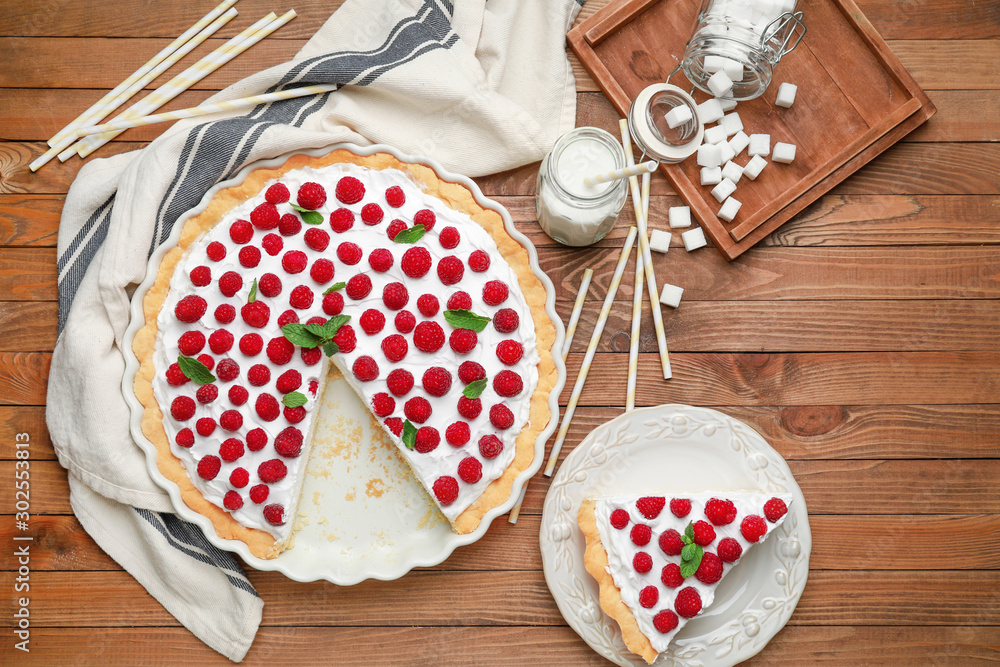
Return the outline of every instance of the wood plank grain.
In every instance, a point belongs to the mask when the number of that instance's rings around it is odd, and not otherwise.
[[[44,404],[49,366],[52,354],[37,352],[0,353],[0,405],[39,405]]]
[[[45,412],[43,406],[0,406],[0,459],[10,460],[15,458],[16,444],[16,435],[22,433],[27,433],[32,460],[55,460],[55,455],[45,421]]]
[[[56,237],[64,197],[51,195],[0,195],[0,246],[22,246],[55,247]]]
[[[0,143],[0,194],[65,194],[69,188],[83,164],[82,160],[72,159],[62,164],[57,160],[51,162],[36,173],[32,173],[27,166],[47,149],[45,142],[27,143],[5,141]],[[101,148],[101,157],[108,157],[143,147],[143,143],[115,141]]]
[[[986,40],[894,40],[888,44],[911,75],[924,89],[1000,89],[1000,40],[990,39]],[[960,68],[965,72],[959,73]]]
[[[0,329],[5,333],[0,339],[0,351],[35,352],[51,352],[56,341],[56,325],[58,317],[58,303],[46,301],[24,301],[18,302],[0,301]]]
[[[1,248],[0,253],[0,293],[6,301],[52,301],[58,298],[56,287],[56,269],[55,248]]]

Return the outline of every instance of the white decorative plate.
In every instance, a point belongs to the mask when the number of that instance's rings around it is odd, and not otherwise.
[[[566,459],[553,480],[545,500],[539,538],[546,582],[566,621],[596,652],[621,666],[645,667],[645,660],[626,649],[618,624],[600,609],[598,585],[584,567],[585,539],[576,522],[580,503],[587,497],[620,494],[662,494],[716,490],[758,490],[793,494],[788,516],[775,534],[749,552],[718,586],[714,604],[684,627],[664,654],[653,664],[663,667],[728,667],[754,656],[785,625],[806,586],[811,539],[805,500],[786,463],[757,432],[745,424],[715,410],[681,405],[666,405],[630,411],[594,429]]]
[[[182,501],[177,485],[163,476],[156,465],[156,448],[144,435],[140,426],[144,410],[131,389],[139,364],[132,350],[133,335],[145,324],[141,301],[154,281],[162,256],[176,244],[185,220],[202,212],[217,191],[239,184],[254,169],[280,166],[293,154],[321,156],[342,147],[362,156],[384,151],[404,162],[425,164],[442,178],[468,187],[479,204],[502,215],[507,233],[528,250],[530,267],[546,289],[546,312],[557,328],[553,350],[561,350],[565,331],[555,309],[555,292],[551,282],[539,266],[536,249],[525,235],[516,230],[506,209],[485,197],[472,180],[446,171],[434,160],[404,154],[384,144],[362,147],[351,144],[338,144],[313,150],[303,150],[248,165],[235,177],[208,190],[200,205],[177,220],[170,238],[151,255],[147,276],[132,296],[132,317],[123,342],[126,362],[122,390],[131,411],[131,432],[136,443],[144,450],[151,479],[168,492],[178,516],[201,527],[209,541],[219,548],[235,552],[252,568],[278,571],[297,581],[327,580],[339,585],[352,585],[369,578],[393,580],[415,567],[441,564],[457,547],[475,542],[484,535],[493,519],[511,510],[526,482],[542,465],[545,443],[558,421],[558,398],[565,381],[565,367],[559,354],[553,355],[559,376],[548,401],[553,418],[536,439],[534,463],[515,479],[509,500],[486,514],[477,530],[465,535],[454,534],[447,520],[412,475],[407,464],[345,380],[332,378],[324,392],[299,509],[293,546],[273,560],[255,558],[243,542],[219,538],[208,519],[192,510]]]

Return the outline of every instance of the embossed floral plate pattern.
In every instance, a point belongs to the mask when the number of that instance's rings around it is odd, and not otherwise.
[[[585,538],[576,524],[580,503],[587,497],[628,493],[665,495],[712,490],[758,490],[793,494],[788,518],[775,533],[748,553],[718,586],[715,603],[678,633],[669,650],[658,657],[656,666],[717,667],[734,665],[755,655],[784,626],[799,600],[806,583],[811,539],[805,500],[785,461],[749,426],[715,410],[681,405],[663,405],[628,412],[594,429],[566,459],[555,476],[545,500],[539,538],[546,581],[566,621],[596,652],[619,665],[641,667],[647,663],[625,647],[618,625],[600,609],[598,584],[586,571],[584,563]]]

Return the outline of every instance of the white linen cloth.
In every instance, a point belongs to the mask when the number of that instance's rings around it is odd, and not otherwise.
[[[540,160],[558,136],[575,125],[575,84],[565,52],[565,35],[583,3],[572,0],[460,0],[347,0],[291,61],[255,74],[211,98],[224,99],[312,84],[340,84],[336,92],[262,105],[245,114],[230,113],[224,119],[180,121],[143,150],[91,161],[82,168],[66,198],[58,238],[59,336],[52,360],[47,395],[47,424],[61,464],[68,469],[73,511],[96,542],[202,641],[232,660],[240,661],[249,649],[260,622],[263,603],[233,557],[208,543],[198,528],[175,517],[167,494],[150,480],[144,455],[129,433],[129,410],[122,396],[123,336],[129,321],[131,293],[146,274],[148,257],[169,235],[178,216],[197,205],[211,185],[233,176],[246,164],[297,150],[343,142],[391,144],[405,152],[433,157],[450,170],[476,177]]]

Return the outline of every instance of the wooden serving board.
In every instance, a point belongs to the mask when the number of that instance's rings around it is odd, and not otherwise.
[[[775,69],[771,85],[762,96],[737,106],[746,134],[770,133],[772,149],[776,141],[796,144],[796,156],[792,164],[770,163],[756,180],[740,179],[735,196],[743,205],[731,224],[716,217],[721,204],[711,196],[711,186],[700,185],[700,170],[693,157],[679,164],[660,166],[663,171],[722,254],[731,261],[932,116],[936,109],[852,0],[801,0],[798,5],[808,30],[797,49],[786,55]],[[701,0],[619,0],[608,5],[568,33],[568,44],[623,117],[637,94],[648,85],[664,81],[678,65],[694,28]],[[779,85],[785,80],[799,87],[794,105],[787,109],[773,105]],[[688,91],[692,86],[680,71],[669,81]],[[745,151],[735,160],[743,166],[750,160]],[[710,96],[696,89],[694,96],[699,103]]]

